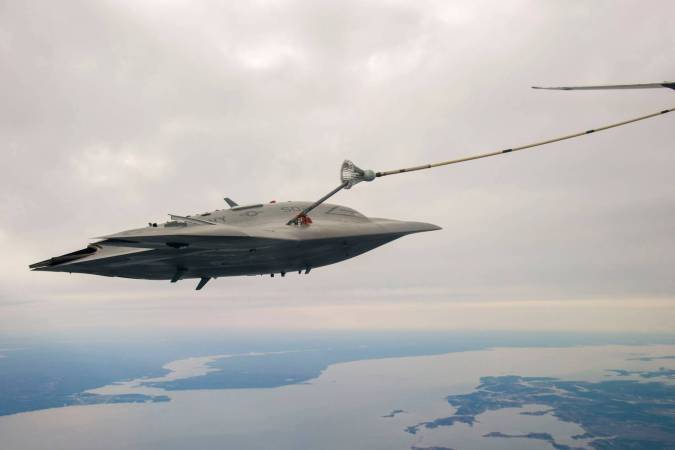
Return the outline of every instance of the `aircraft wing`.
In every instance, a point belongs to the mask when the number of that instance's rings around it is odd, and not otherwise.
[[[109,245],[104,245],[98,244],[92,244],[81,250],[55,257],[50,258],[30,265],[29,268],[33,270],[58,271],[68,271],[66,270],[60,270],[65,266],[87,262],[91,262],[105,259],[106,260],[116,259],[122,261],[128,259],[131,255],[149,251],[151,249],[143,248],[134,248]]]
[[[533,89],[563,90],[602,90],[625,89],[641,89],[664,88],[675,89],[675,82],[667,82],[654,83],[632,84],[608,85],[582,86],[573,86],[551,87],[546,87],[532,86]]]

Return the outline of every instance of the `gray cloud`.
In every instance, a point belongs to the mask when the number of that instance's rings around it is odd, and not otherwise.
[[[158,283],[27,272],[28,263],[82,247],[88,238],[162,219],[167,212],[190,213],[221,208],[223,194],[244,202],[316,198],[335,185],[338,165],[345,156],[366,167],[383,170],[520,144],[651,112],[673,104],[672,92],[654,91],[577,93],[531,91],[530,84],[548,84],[658,81],[675,77],[673,2],[651,2],[649,9],[633,1],[503,2],[252,2],[244,4],[207,2],[17,2],[0,3],[0,123],[3,163],[0,173],[0,242],[8,255],[0,265],[0,299],[12,318],[29,317],[40,302],[67,302],[67,298],[187,298],[193,302],[191,288]],[[673,119],[665,117],[541,150],[381,180],[335,198],[371,216],[429,221],[445,227],[443,231],[410,237],[343,264],[318,270],[309,277],[283,280],[227,279],[211,284],[206,295],[255,304],[326,304],[346,299],[367,304],[403,301],[497,301],[503,299],[675,299],[675,215]],[[24,311],[12,302],[27,301]]]

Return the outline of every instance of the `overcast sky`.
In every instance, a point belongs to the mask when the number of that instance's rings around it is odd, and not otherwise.
[[[664,90],[589,92],[531,91],[532,85],[650,82],[675,79],[675,3],[669,1],[530,1],[297,1],[221,2],[171,1],[5,1],[0,1],[0,129],[2,161],[0,168],[0,331],[21,332],[115,328],[437,328],[675,331],[675,117],[668,116],[536,150],[384,179],[340,193],[333,199],[371,216],[432,222],[444,230],[410,236],[347,262],[314,270],[309,276],[220,278],[196,294],[193,280],[176,283],[30,272],[28,264],[85,247],[90,238],[167,219],[166,213],[187,214],[223,208],[223,195],[245,204],[273,200],[314,200],[336,185],[339,165],[345,157],[368,169],[385,170],[514,146],[614,122],[675,105],[675,92]]]

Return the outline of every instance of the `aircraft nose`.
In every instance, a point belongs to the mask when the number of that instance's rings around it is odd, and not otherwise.
[[[411,233],[422,232],[441,230],[442,228],[434,224],[422,222],[405,222],[407,225]]]
[[[439,230],[442,228],[434,224],[422,222],[402,221],[383,219],[377,219],[377,223],[388,232],[395,233],[402,233],[407,234]]]

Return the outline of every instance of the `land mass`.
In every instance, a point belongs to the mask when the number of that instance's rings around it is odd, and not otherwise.
[[[674,344],[675,338],[652,335],[639,336],[556,333],[497,333],[483,332],[413,333],[391,332],[387,333],[356,333],[266,334],[248,333],[206,338],[200,335],[182,337],[171,340],[157,340],[131,336],[112,340],[87,338],[80,340],[31,339],[0,336],[0,416],[82,403],[82,397],[87,391],[118,382],[142,378],[149,379],[144,385],[171,390],[254,388],[274,387],[305,382],[317,377],[331,364],[368,359],[441,354],[490,348],[495,346],[512,347],[564,346],[593,344],[650,343]],[[212,371],[205,375],[177,380],[149,381],[170,373],[163,366],[170,362],[185,358],[248,352],[287,352],[274,355],[245,356],[220,359],[209,364]],[[87,397],[87,401],[137,401],[134,397],[102,398],[94,400]],[[661,356],[654,358],[671,359],[675,356]],[[301,352],[288,352],[296,349],[306,349]]]
[[[393,410],[388,414],[381,416],[383,418],[392,418],[399,414],[405,413],[407,412],[401,409],[396,409],[394,410]]]
[[[658,378],[675,379],[675,370],[662,367],[657,370],[649,371],[632,370],[618,369],[612,369],[607,371],[616,374],[616,376],[620,376],[625,377],[635,375],[648,379],[654,378]]]
[[[416,424],[405,429],[408,433],[415,434],[424,428],[435,428],[441,426],[452,426],[457,423],[474,424],[477,416],[485,412],[507,408],[521,408],[527,405],[542,405],[550,408],[547,412],[563,421],[575,423],[583,427],[587,433],[573,437],[577,439],[592,439],[588,445],[596,449],[647,449],[662,450],[675,448],[675,386],[657,382],[639,382],[635,380],[616,380],[596,382],[580,381],[569,381],[545,377],[498,376],[481,378],[480,384],[473,393],[446,397],[448,403],[456,408],[454,415]],[[545,433],[533,433],[518,435],[510,435],[494,432],[485,436],[490,437],[512,438],[516,437],[545,440],[559,450],[575,448],[556,443],[552,436]]]

